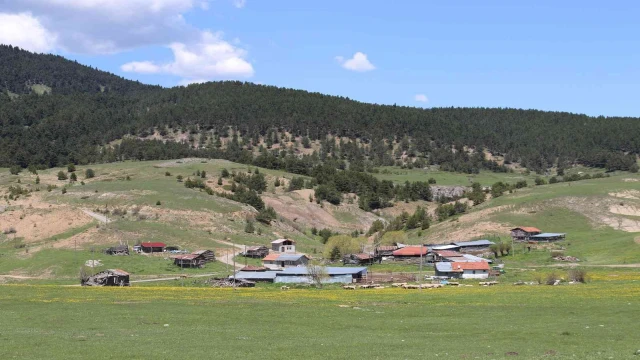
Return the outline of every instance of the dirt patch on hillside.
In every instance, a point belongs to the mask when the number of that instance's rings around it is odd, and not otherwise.
[[[73,209],[69,207],[58,207],[53,209],[30,208],[7,212],[0,214],[0,222],[3,226],[15,228],[17,232],[16,236],[23,238],[26,243],[39,241],[64,232],[70,229],[85,225],[93,220],[78,209]]]
[[[634,178],[624,178],[626,179],[622,179],[622,181],[627,182],[640,182],[640,179]]]
[[[636,190],[627,190],[625,191],[609,193],[610,196],[620,198],[636,200],[640,200],[640,191]]]
[[[615,214],[631,216],[636,216],[640,217],[640,208],[632,205],[621,205],[617,204],[619,205],[613,205],[609,206],[609,212]]]
[[[439,205],[433,202],[419,201],[407,203],[403,202],[395,202],[393,207],[385,208],[379,211],[380,214],[389,217],[394,218],[400,215],[404,212],[411,214],[415,213],[418,206],[419,206],[426,210],[428,214],[433,215],[438,206]]]
[[[625,217],[626,216],[640,216],[640,207],[635,203],[627,201],[621,204],[618,200],[611,198],[588,198],[567,197],[559,199],[555,199],[547,203],[560,207],[564,207],[581,214],[585,216],[596,226],[609,226],[615,229],[630,232],[640,232],[640,217],[638,220]]]

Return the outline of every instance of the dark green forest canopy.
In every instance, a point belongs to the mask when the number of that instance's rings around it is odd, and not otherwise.
[[[242,137],[253,138],[278,130],[314,139],[324,139],[328,134],[362,139],[371,144],[387,139],[398,141],[407,135],[419,154],[436,159],[444,158],[453,144],[457,150],[465,146],[489,150],[520,162],[532,169],[543,169],[558,163],[578,162],[590,166],[624,169],[635,163],[635,154],[640,153],[640,119],[627,117],[592,117],[571,113],[499,108],[439,108],[425,109],[362,103],[345,98],[297,90],[232,81],[218,82],[171,88],[144,85],[52,55],[33,54],[10,46],[0,46],[0,166],[39,164],[46,166],[64,165],[69,161],[82,162],[105,161],[98,148],[128,134],[136,135],[158,129],[171,128],[224,131],[230,126],[237,129]],[[189,146],[149,144],[154,153],[162,153],[164,157],[180,156],[189,151]],[[52,89],[49,95],[36,95],[31,89],[32,84],[42,84]],[[139,158],[146,151],[124,156]]]

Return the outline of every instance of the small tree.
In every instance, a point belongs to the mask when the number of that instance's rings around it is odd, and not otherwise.
[[[217,183],[220,187],[221,185],[222,187],[223,183],[222,177],[219,177],[217,181]]]
[[[310,261],[307,267],[307,275],[309,279],[310,283],[314,284],[317,288],[321,288],[325,280],[329,277],[326,267],[317,261]]]
[[[94,170],[89,168],[90,169],[86,169],[85,173],[85,177],[86,179],[93,178],[95,177],[95,173]]]
[[[32,164],[31,163],[28,167],[28,171],[35,175],[38,175],[37,170],[37,169],[36,165]]]
[[[77,181],[77,177],[74,171],[72,174],[71,172],[70,179],[70,183],[73,183]]]
[[[341,257],[341,255],[339,247],[335,246],[334,246],[331,251],[330,254],[330,260],[332,261],[336,261],[340,259]]]
[[[38,175],[35,180],[35,184],[40,184],[40,179]]]
[[[182,182],[183,180],[183,176],[181,175],[177,175],[176,179],[177,179],[178,182]]]
[[[159,199],[156,203],[157,206],[160,206],[161,205],[161,201]]]
[[[63,187],[61,191],[62,194],[66,194],[67,192],[67,191],[66,187]]]
[[[274,184],[275,187],[279,187],[281,185],[280,180],[279,178],[276,178]]]
[[[201,179],[202,177],[203,179],[206,178],[206,170],[205,172],[204,170],[200,172]]]
[[[67,171],[71,173],[76,171],[76,169],[75,164],[71,163],[67,165]]]
[[[171,176],[171,173],[168,171],[166,171],[165,174],[165,176]]]
[[[59,181],[60,180],[67,180],[68,178],[66,174],[61,170],[62,171],[59,171],[57,175]]]
[[[22,168],[20,166],[16,165],[12,166],[11,166],[9,170],[12,175],[17,175],[21,172]]]
[[[223,168],[221,172],[221,177],[226,178],[230,176],[229,171],[225,168]]]
[[[254,221],[250,219],[247,219],[247,221],[244,230],[247,233],[254,233],[255,230]]]

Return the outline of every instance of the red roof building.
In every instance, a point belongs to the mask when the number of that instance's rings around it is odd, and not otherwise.
[[[455,271],[461,271],[459,272],[468,271],[475,271],[473,270],[488,271],[489,269],[489,263],[484,261],[480,261],[482,262],[453,262],[452,265],[452,269]]]
[[[165,250],[166,244],[165,244],[161,242],[143,242],[145,243],[141,243],[141,251],[147,253],[162,252]]]
[[[393,251],[393,256],[396,257],[413,257],[426,256],[428,252],[428,248],[423,246],[407,246],[400,249]]]

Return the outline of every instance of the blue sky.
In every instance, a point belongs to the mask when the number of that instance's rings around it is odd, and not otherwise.
[[[640,27],[637,20],[640,4],[630,1],[543,1],[529,2],[503,1],[363,1],[223,0],[207,1],[185,0],[112,0],[106,8],[102,0],[60,0],[22,0],[0,2],[0,42],[10,42],[36,51],[53,52],[128,78],[165,86],[211,80],[236,79],[344,96],[367,102],[427,107],[471,106],[531,108],[613,116],[640,116],[635,96],[640,82]],[[39,38],[25,38],[25,33],[41,34]],[[26,18],[33,28],[23,29]]]

